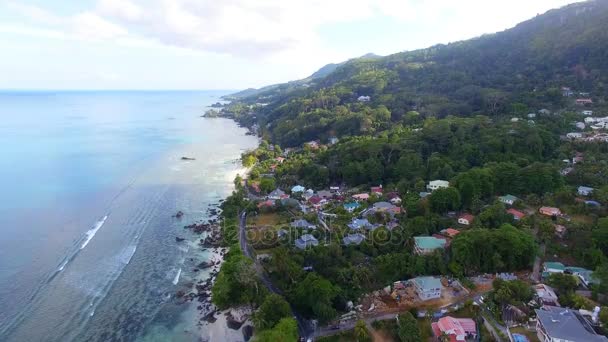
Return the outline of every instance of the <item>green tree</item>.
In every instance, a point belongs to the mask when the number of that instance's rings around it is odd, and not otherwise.
[[[429,197],[429,202],[433,211],[437,213],[444,213],[450,210],[456,210],[460,207],[461,201],[460,195],[457,189],[452,187],[447,187],[449,188],[435,190]]]
[[[397,316],[398,332],[398,336],[401,342],[420,342],[420,331],[417,324],[416,318],[409,312],[406,312]]]
[[[356,341],[360,342],[364,342],[371,341],[371,338],[366,325],[365,321],[362,320],[358,320],[355,325],[354,332],[356,340]]]
[[[297,322],[292,318],[282,318],[276,326],[271,329],[262,331],[255,336],[254,342],[293,342],[297,341],[298,337],[298,331]]]
[[[260,180],[260,190],[265,193],[268,193],[273,191],[276,187],[276,183],[274,178],[264,177]]]
[[[261,330],[269,329],[276,325],[282,318],[291,317],[292,314],[291,309],[287,301],[281,296],[277,294],[270,294],[265,298],[263,303],[255,313],[253,317],[253,321],[256,329]]]
[[[578,281],[573,275],[561,273],[554,273],[549,276],[548,280],[548,284],[557,290],[560,296],[574,293],[574,292],[578,285]]]
[[[336,316],[337,312],[332,306],[332,302],[339,292],[339,288],[335,287],[331,282],[312,271],[297,285],[292,296],[293,298],[292,303],[302,310],[306,314],[318,318],[320,322],[324,323],[332,319]]]

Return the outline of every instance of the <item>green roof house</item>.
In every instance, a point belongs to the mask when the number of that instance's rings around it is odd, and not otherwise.
[[[410,281],[414,286],[417,293],[421,300],[425,301],[427,300],[436,299],[441,297],[441,292],[442,286],[441,281],[439,278],[428,276],[414,278]]]
[[[508,194],[508,195],[501,196],[499,197],[499,201],[505,204],[509,205],[513,205],[516,200],[517,202],[518,198],[512,195]]]

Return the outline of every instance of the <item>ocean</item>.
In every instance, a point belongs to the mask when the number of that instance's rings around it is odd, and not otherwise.
[[[178,290],[188,291],[193,283],[208,276],[209,270],[196,272],[194,268],[202,261],[218,259],[217,255],[196,245],[200,237],[185,229],[185,225],[209,218],[209,210],[232,191],[234,176],[243,170],[238,158],[243,151],[256,147],[259,141],[231,120],[202,118],[202,114],[226,92],[216,91],[9,91],[0,93],[0,240],[0,341],[189,341],[234,339],[238,335],[219,326],[198,321],[196,301],[184,304],[175,298]],[[172,217],[178,210],[185,213],[181,219]],[[185,156],[196,160],[181,160]],[[176,237],[185,238],[181,243]]]

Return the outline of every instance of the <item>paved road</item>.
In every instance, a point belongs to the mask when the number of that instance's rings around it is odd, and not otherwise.
[[[261,281],[268,289],[270,291],[277,294],[282,295],[282,292],[275,286],[273,284],[263,268],[256,258],[252,248],[247,242],[246,233],[246,212],[242,212],[240,215],[239,232],[239,243],[244,255],[251,259],[254,263],[254,266]],[[299,334],[306,339],[312,338],[314,335],[314,331],[313,324],[304,318],[294,310],[293,306],[291,306],[293,316],[296,320],[298,324]]]

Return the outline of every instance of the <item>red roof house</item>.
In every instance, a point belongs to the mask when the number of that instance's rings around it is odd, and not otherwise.
[[[456,342],[465,341],[468,339],[474,339],[477,334],[476,324],[474,320],[467,318],[454,318],[450,316],[440,318],[437,322],[432,323],[432,328],[434,335],[438,338],[444,334],[450,337],[450,342]]]
[[[371,187],[371,193],[373,194],[377,194],[382,195],[383,193],[382,185],[380,185],[376,187]]]
[[[522,212],[512,208],[508,210],[507,209],[507,213],[511,214],[515,220],[520,220],[524,217],[526,216],[525,213]]]
[[[458,223],[462,225],[468,225],[472,224],[473,220],[474,220],[474,216],[470,214],[466,213],[464,214],[462,214],[458,219]]]
[[[539,208],[539,213],[540,213],[547,216],[560,216],[561,214],[561,212],[559,208],[551,207],[544,207],[546,206]]]
[[[441,233],[448,237],[452,238],[456,236],[456,235],[460,233],[460,231],[452,228],[451,227],[446,229],[445,229],[441,231]]]

